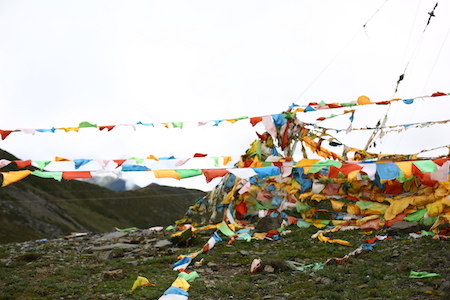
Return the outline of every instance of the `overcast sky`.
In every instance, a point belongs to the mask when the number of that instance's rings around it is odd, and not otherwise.
[[[152,155],[159,157],[188,157],[196,153],[205,153],[211,156],[233,156],[237,159],[255,138],[255,130],[245,121],[198,127],[196,122],[281,113],[293,103],[302,105],[312,102],[350,102],[365,94],[374,102],[398,98],[413,98],[438,92],[450,92],[450,74],[449,1],[440,1],[427,28],[426,24],[436,0],[398,0],[238,1],[44,1],[10,1],[0,1],[0,98],[2,110],[0,129],[76,127],[82,121],[103,125],[167,122],[185,122],[185,129],[119,127],[109,132],[87,129],[76,132],[37,133],[33,135],[13,133],[0,143],[0,147],[25,160],[52,160],[56,156],[72,159],[122,159]],[[449,96],[442,99],[419,99],[412,105],[393,105],[388,112],[390,125],[448,119]],[[425,131],[398,135],[383,144],[383,151],[413,151],[450,144],[442,124]],[[355,116],[355,125],[372,126],[387,112],[387,108],[370,106]],[[181,182],[168,179],[158,183],[205,188],[198,180],[185,179]],[[197,159],[185,166],[191,168],[214,167],[210,160]],[[348,127],[348,119],[347,115],[330,123],[330,127]],[[149,174],[140,174],[139,185],[149,183]],[[396,82],[406,68],[405,77],[395,94]],[[365,138],[349,139],[349,143],[364,144]],[[327,111],[320,116],[328,116],[333,112]]]

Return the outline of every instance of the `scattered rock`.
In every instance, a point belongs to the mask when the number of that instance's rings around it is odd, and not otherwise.
[[[275,230],[281,227],[282,222],[283,218],[279,216],[277,217],[270,217],[266,216],[266,217],[261,218],[258,222],[255,227],[255,232],[260,233],[264,232],[268,232],[271,230]]]
[[[439,290],[440,291],[446,296],[450,296],[450,281],[445,281],[440,285]]]
[[[123,269],[116,269],[114,270],[104,271],[102,274],[103,279],[111,279],[115,280],[124,278],[125,277],[125,273],[124,273]]]
[[[128,261],[124,263],[127,264],[134,266],[137,266],[138,265],[138,261]]]
[[[254,281],[258,280],[264,277],[263,276],[262,274],[253,274],[249,277]]]
[[[325,277],[317,277],[316,280],[316,282],[321,283],[327,285],[334,283],[332,282],[334,281],[329,278]]]
[[[393,236],[398,235],[402,235],[420,231],[420,227],[418,223],[416,222],[412,222],[401,221],[394,223],[392,226],[387,229],[386,230],[387,234]]]
[[[95,254],[95,257],[100,261],[112,260],[114,258],[114,254],[112,250],[108,250],[110,251],[100,251]]]
[[[144,267],[146,261],[150,260],[149,264],[154,257],[168,255],[180,250],[180,248],[170,248],[174,244],[168,239],[168,235],[160,234],[158,239],[147,231],[136,230],[121,238],[116,234],[89,234],[75,242],[75,238],[38,242],[28,242],[19,244],[15,247],[11,247],[10,258],[4,254],[0,260],[0,264],[3,266],[15,261],[17,257],[38,249],[50,249],[42,255],[42,258],[50,257],[56,254],[74,253],[75,256],[89,256],[88,260],[82,258],[82,264],[92,263],[102,267],[90,276],[98,282],[123,279],[128,277],[124,270],[133,269],[129,272],[138,272],[142,268],[129,268],[130,265]],[[274,291],[285,284],[282,272],[292,273],[297,270],[295,266],[303,266],[310,263],[312,259],[308,258],[289,257],[289,261],[276,258],[277,247],[267,247],[271,250],[262,250],[267,241],[255,244],[253,250],[241,250],[236,246],[226,249],[231,251],[222,253],[224,260],[219,261],[195,262],[195,271],[202,273],[201,280],[205,287],[213,289],[219,287],[225,281],[220,279],[233,277],[240,278],[244,275],[250,276],[250,282],[260,287],[267,286],[267,290]],[[413,262],[406,262],[415,246],[411,240],[407,238],[383,250],[378,251],[388,260],[385,265],[402,272],[410,270]],[[437,295],[438,291],[443,294],[450,295],[450,282],[442,277],[442,281],[425,284],[415,280],[412,287],[425,293],[432,291],[433,295]],[[300,277],[299,286],[306,284],[318,284],[322,285],[339,284],[339,279],[334,280],[324,276],[324,272],[304,271]],[[444,274],[444,269],[450,255],[440,253],[430,254],[434,261],[427,264],[428,270]],[[67,263],[62,260],[52,265],[47,265],[36,269],[36,274],[54,272],[59,268],[65,268]],[[109,260],[118,260],[117,253],[121,253],[124,259],[120,262],[124,269],[101,271],[109,268],[103,266],[112,264],[102,262]],[[289,293],[269,295],[269,299],[300,299],[298,293],[290,295]],[[106,289],[102,295],[95,295],[103,299],[122,299],[120,295],[111,293],[106,294]],[[253,267],[257,274],[249,274],[249,263],[256,257],[260,258]],[[384,275],[383,281],[396,281],[397,277],[393,275]],[[362,281],[356,288],[362,290],[368,288],[367,281]],[[211,260],[213,256],[205,256],[205,260]],[[263,245],[258,252],[257,245]],[[159,287],[163,293],[165,286]],[[116,268],[120,264],[112,263]],[[234,257],[239,262],[233,262]],[[124,280],[125,286],[129,280]],[[350,262],[346,262],[346,268]],[[229,297],[226,293],[223,297]],[[185,248],[183,253],[187,252]]]
[[[392,253],[391,258],[395,258],[401,255],[400,254],[400,253],[396,251]]]
[[[6,265],[4,266],[9,266],[12,261],[11,259],[0,259],[0,263],[2,263]]]
[[[158,240],[154,246],[156,248],[165,248],[172,245],[173,243],[170,241],[166,239],[162,239],[164,240]]]
[[[215,272],[219,271],[219,267],[217,266],[211,266],[210,269],[214,272]]]
[[[403,271],[410,270],[411,268],[409,264],[407,263],[402,263],[398,265],[396,269],[399,271]]]
[[[134,244],[118,243],[114,244],[110,244],[101,246],[93,247],[86,249],[85,251],[89,252],[96,251],[102,251],[118,249],[127,250],[131,251],[130,250],[138,248],[139,246]]]
[[[112,298],[114,295],[114,293],[109,293],[105,294],[102,294],[101,297],[103,299],[112,299]]]
[[[108,233],[102,236],[97,240],[102,241],[107,241],[116,239],[127,236],[128,234],[127,232],[117,231],[109,233]]]
[[[274,268],[273,267],[269,265],[265,265],[264,269],[263,270],[263,271],[268,273],[272,273],[274,272]]]

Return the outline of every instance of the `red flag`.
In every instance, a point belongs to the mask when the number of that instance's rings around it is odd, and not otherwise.
[[[32,166],[32,161],[30,160],[23,161],[15,160],[17,161],[12,161],[20,168],[24,168],[28,166]]]
[[[262,121],[262,117],[252,117],[251,119],[250,117],[250,122],[252,125],[253,126],[254,126],[260,122]]]
[[[448,94],[440,92],[436,92],[431,95],[432,97],[443,96],[444,96]]]
[[[118,164],[117,168],[118,167],[119,167],[127,160],[125,159],[121,159],[119,160],[113,160],[114,162]]]
[[[68,180],[83,178],[92,178],[92,175],[90,171],[74,171],[72,172],[63,172],[63,174],[62,178]]]
[[[228,172],[228,170],[226,169],[202,169],[202,171],[203,173],[206,178],[206,182],[208,183],[213,179],[217,177],[221,177],[225,176]]]
[[[3,141],[10,133],[14,132],[13,131],[9,130],[0,130],[0,134]]]
[[[103,129],[107,129],[107,131],[111,131],[115,126],[116,125],[108,125],[106,126],[100,126],[98,127],[100,131],[105,130]]]

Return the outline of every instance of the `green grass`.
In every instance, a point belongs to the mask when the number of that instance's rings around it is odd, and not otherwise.
[[[448,296],[439,292],[439,288],[450,274],[450,259],[446,240],[433,240],[430,235],[414,241],[406,236],[396,239],[379,241],[372,251],[364,250],[360,255],[350,257],[347,262],[329,262],[323,269],[316,271],[294,271],[286,266],[285,261],[296,261],[304,264],[323,263],[329,258],[340,258],[351,252],[377,233],[366,235],[360,230],[330,233],[328,237],[350,241],[350,246],[326,243],[310,238],[318,230],[314,228],[300,229],[293,227],[291,233],[283,237],[280,241],[254,240],[250,242],[237,241],[227,246],[227,237],[208,252],[198,256],[188,269],[199,272],[200,278],[191,283],[190,299],[262,299],[266,296],[271,296],[275,299],[444,299]],[[98,261],[95,257],[76,252],[76,245],[66,245],[61,248],[64,252],[48,256],[49,247],[42,243],[24,254],[13,256],[9,255],[18,248],[12,244],[0,246],[0,299],[158,299],[177,277],[177,272],[171,269],[179,254],[186,254],[199,250],[210,236],[197,235],[191,247],[183,248],[177,253],[165,256],[147,257],[143,255],[134,258],[120,257],[105,261]],[[274,267],[274,273],[262,272],[250,274],[250,265],[254,258],[261,258],[263,263]],[[139,288],[132,294],[130,290],[137,275],[146,277],[156,286]],[[439,273],[441,277],[422,279],[409,279],[410,270]],[[116,278],[105,277],[104,272],[119,269],[123,271],[123,276]],[[201,259],[205,263],[201,266],[195,266],[195,262]]]

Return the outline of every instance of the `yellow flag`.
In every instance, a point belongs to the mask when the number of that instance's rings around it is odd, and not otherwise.
[[[1,173],[3,176],[3,180],[2,187],[4,187],[10,184],[21,180],[26,177],[32,173],[32,171],[28,170],[21,170],[21,171],[1,172]]]
[[[391,203],[389,207],[385,212],[384,216],[386,220],[390,220],[394,218],[400,213],[402,212],[409,206],[411,198],[407,197],[397,199],[393,199],[389,202]]]
[[[136,288],[144,286],[154,286],[154,284],[151,284],[148,280],[147,278],[141,276],[137,276],[137,278],[134,283],[132,287],[131,292],[133,292]]]
[[[181,178],[180,174],[173,170],[153,170],[153,172],[156,178],[173,178],[178,180],[182,179]]]
[[[232,159],[232,157],[230,156],[223,156],[223,164],[224,166],[228,164]]]
[[[73,131],[77,132],[79,131],[79,127],[68,127],[64,128],[58,128],[65,131],[66,132]]]
[[[180,288],[184,290],[184,291],[188,291],[190,286],[190,284],[183,278],[177,278],[172,284],[172,286]]]

